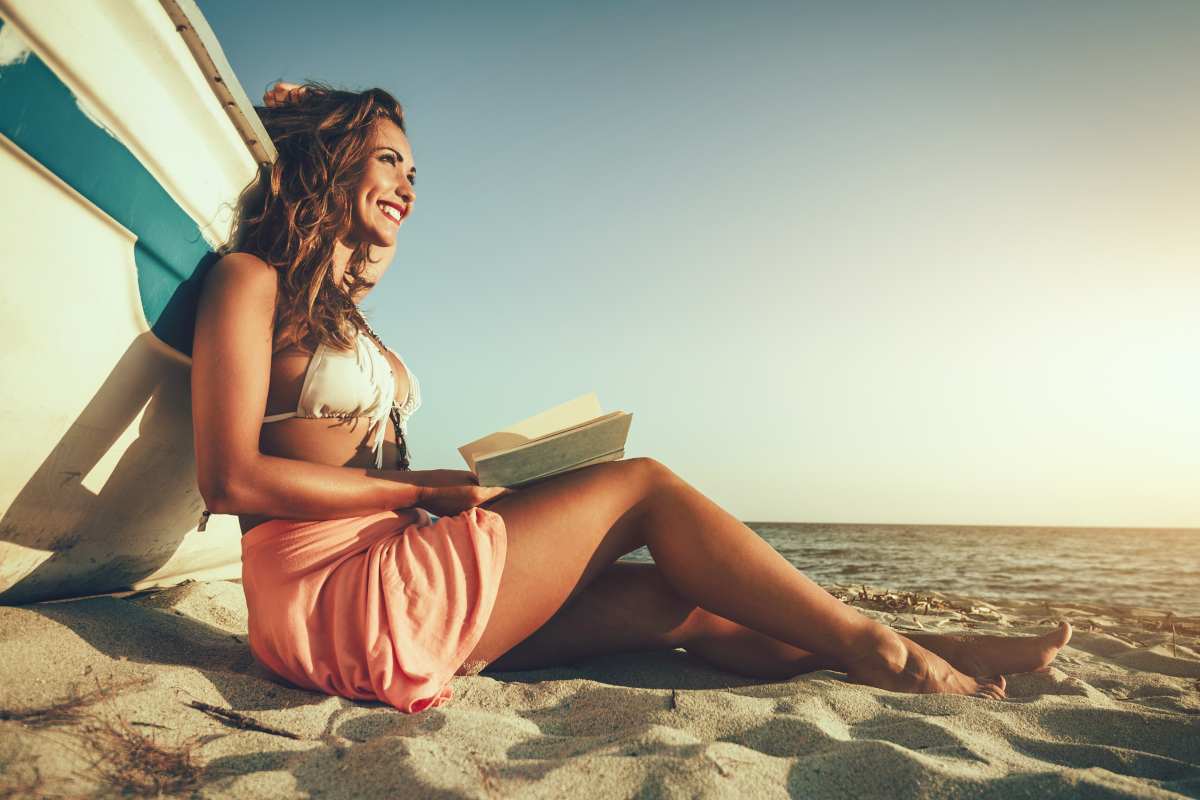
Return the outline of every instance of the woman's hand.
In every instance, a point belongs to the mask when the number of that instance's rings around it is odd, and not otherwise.
[[[480,506],[501,496],[509,494],[515,490],[505,487],[483,487],[476,485],[429,486],[418,506],[439,516],[452,516],[474,507]]]
[[[280,81],[267,89],[263,96],[263,104],[268,107],[275,107],[298,100],[305,92],[306,88],[297,84]]]

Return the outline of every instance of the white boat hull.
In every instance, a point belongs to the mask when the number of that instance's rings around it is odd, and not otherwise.
[[[166,585],[189,579],[240,575],[240,532],[234,518],[213,516],[205,532],[196,531],[203,505],[196,486],[190,410],[190,324],[199,273],[227,231],[236,194],[252,179],[257,162],[274,156],[253,129],[258,121],[194,5],[178,0],[75,3],[0,0],[0,169],[3,299],[0,308],[0,375],[0,602],[19,603]],[[208,43],[209,61],[200,60],[179,29],[181,14]],[[214,75],[227,96],[232,89],[234,107],[214,90]],[[212,50],[224,73],[213,75]]]

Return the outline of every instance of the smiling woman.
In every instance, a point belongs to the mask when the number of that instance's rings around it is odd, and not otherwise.
[[[419,383],[396,353],[381,345],[357,305],[385,273],[399,227],[415,203],[413,158],[400,105],[384,91],[343,92],[312,84],[291,89],[283,102],[269,93],[260,115],[280,154],[242,194],[234,232],[205,283],[197,315],[192,385],[198,481],[211,510],[240,515],[243,532],[243,580],[249,611],[250,644],[258,660],[297,685],[363,698],[380,698],[411,712],[449,698],[448,679],[480,634],[494,596],[505,552],[502,520],[476,507],[504,490],[478,488],[469,474],[450,470],[408,471],[404,424],[420,404]],[[407,596],[379,588],[416,582],[423,586],[420,609],[409,609]],[[419,504],[432,486],[447,484],[459,491],[427,499],[430,509],[454,516],[437,519]],[[384,469],[384,453],[391,450],[397,469]]]
[[[389,263],[397,229],[415,202],[413,154],[404,129],[403,111],[398,102],[381,89],[352,94],[311,83],[290,89],[296,100],[260,108],[260,115],[280,155],[242,195],[235,232],[224,252],[253,252],[281,272],[284,283],[275,329],[277,346],[300,342],[306,336],[345,349],[350,347],[357,302],[371,289]],[[372,247],[380,258],[371,259]]]
[[[376,204],[389,220],[399,226],[409,212],[411,205],[415,200],[415,169],[411,153],[406,158],[398,147],[402,145],[407,147],[408,142],[403,130],[389,121],[379,123],[376,129],[375,142],[389,142],[388,144],[377,144],[372,150],[376,162],[389,165],[390,169],[368,169],[368,174],[364,176],[364,184],[374,183],[383,187],[380,198]],[[398,200],[387,196],[395,173],[403,174],[409,185],[409,191]],[[366,187],[360,186],[360,193]]]
[[[847,607],[799,572],[756,534],[660,463],[646,457],[594,465],[511,490],[479,486],[471,472],[406,470],[403,424],[419,402],[418,383],[401,361],[378,340],[356,306],[385,272],[397,231],[415,201],[413,159],[399,103],[378,88],[356,94],[308,85],[287,88],[262,117],[280,155],[243,196],[237,234],[205,283],[197,317],[192,381],[198,481],[205,499],[215,511],[240,515],[250,644],[260,663],[297,685],[358,699],[380,699],[411,713],[449,701],[453,674],[549,665],[600,653],[680,647],[723,668],[768,678],[833,666],[868,684],[899,690],[1004,697],[1003,673],[1047,665],[1070,635],[1069,626],[1018,642],[961,642],[936,636],[903,637]],[[647,545],[656,561],[650,565],[618,562],[619,557]],[[384,445],[399,447],[398,470],[382,469]],[[397,435],[389,442],[385,422],[390,415]]]
[[[356,195],[366,207],[359,209],[359,219],[373,220],[373,215],[367,213],[373,204],[387,220],[381,229],[355,231],[355,235],[380,247],[393,246],[396,229],[407,215],[415,198],[415,168],[408,140],[402,127],[389,119],[382,119],[374,126],[369,159],[362,179],[356,190]]]

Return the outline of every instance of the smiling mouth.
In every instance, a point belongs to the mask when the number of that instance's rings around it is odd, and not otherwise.
[[[389,203],[385,201],[381,201],[376,204],[385,216],[398,225],[407,214],[407,208],[396,204]]]

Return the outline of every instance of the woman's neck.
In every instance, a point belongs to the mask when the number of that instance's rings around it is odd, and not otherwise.
[[[365,272],[364,276],[367,280],[367,285],[359,289],[353,298],[356,303],[361,302],[374,285],[376,281],[391,261],[394,253],[394,245],[387,247],[372,245],[368,250],[368,262],[365,266]],[[335,242],[332,257],[332,277],[336,284],[344,286],[344,277],[354,250],[340,240]]]

